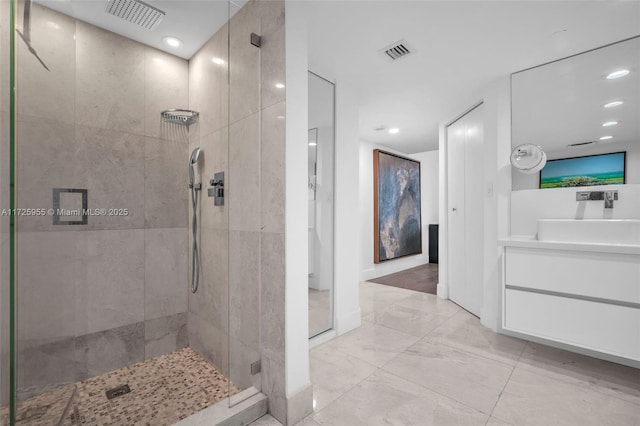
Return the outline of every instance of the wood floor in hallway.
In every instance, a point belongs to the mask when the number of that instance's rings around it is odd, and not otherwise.
[[[382,284],[435,295],[439,276],[438,264],[434,264],[430,263],[388,275],[369,280],[371,282]]]

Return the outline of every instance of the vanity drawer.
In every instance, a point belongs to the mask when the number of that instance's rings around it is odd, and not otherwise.
[[[527,288],[640,304],[640,255],[593,252],[507,247],[506,252],[506,285]]]
[[[629,307],[548,295],[509,289],[505,290],[505,313],[504,324],[506,329],[543,338],[636,360],[640,360],[640,309]]]

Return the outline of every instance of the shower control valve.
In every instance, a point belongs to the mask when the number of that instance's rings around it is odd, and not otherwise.
[[[209,182],[212,187],[208,189],[208,197],[214,197],[214,206],[220,206],[224,205],[224,172],[218,172],[220,173],[215,173],[213,178]]]

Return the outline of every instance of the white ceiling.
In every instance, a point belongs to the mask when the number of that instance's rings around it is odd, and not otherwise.
[[[533,143],[541,146],[547,152],[565,150],[569,144],[595,141],[599,144],[640,143],[640,37],[520,73],[514,75],[512,82],[512,144]],[[609,81],[605,78],[610,72],[626,68],[633,71],[625,77]],[[611,109],[602,107],[607,103],[618,100],[625,103]],[[618,121],[618,126],[602,127],[603,122]],[[601,136],[613,136],[612,140],[600,141]]]
[[[308,16],[310,60],[312,70],[341,84],[349,84],[357,91],[360,99],[360,137],[369,142],[380,143],[407,153],[438,149],[438,122],[449,120],[480,99],[483,89],[493,81],[510,73],[640,34],[640,1],[392,1],[371,2],[355,1],[310,1],[304,3]],[[416,52],[395,62],[387,61],[377,50],[401,39],[405,39]],[[373,130],[380,125],[400,128],[400,133],[394,135]]]
[[[183,58],[188,59],[216,32],[224,25],[227,21],[247,0],[235,0],[231,2],[227,0],[143,0],[148,4],[167,13],[161,23],[152,30],[148,30],[142,27],[106,13],[107,0],[33,0],[37,3],[62,13],[137,41]],[[171,36],[179,39],[184,43],[176,49],[169,46],[162,40],[166,36]]]
[[[438,123],[450,119],[480,99],[483,89],[494,80],[517,71],[637,35],[640,31],[640,1],[412,1],[398,0],[376,1],[310,1],[303,2],[308,15],[310,62],[312,70],[328,78],[353,87],[360,99],[360,137],[365,141],[383,144],[407,153],[413,153],[437,149]],[[34,0],[45,6],[181,57],[188,59],[209,39],[246,0],[151,0],[146,2],[166,12],[163,22],[153,30],[148,30],[105,13],[106,0]],[[416,53],[394,62],[388,60],[377,51],[403,38]],[[161,39],[168,34],[181,39],[184,44],[180,49],[169,48]],[[400,133],[394,135],[373,130],[380,126],[400,128]]]

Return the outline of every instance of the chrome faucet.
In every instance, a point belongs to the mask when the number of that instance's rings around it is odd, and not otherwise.
[[[614,200],[618,200],[618,190],[611,190],[609,191],[580,191],[576,192],[576,201],[597,201],[604,200],[605,204],[605,209],[613,209],[613,204]]]
[[[618,191],[605,191],[604,194],[604,199],[605,209],[613,209],[614,200],[618,200]]]

